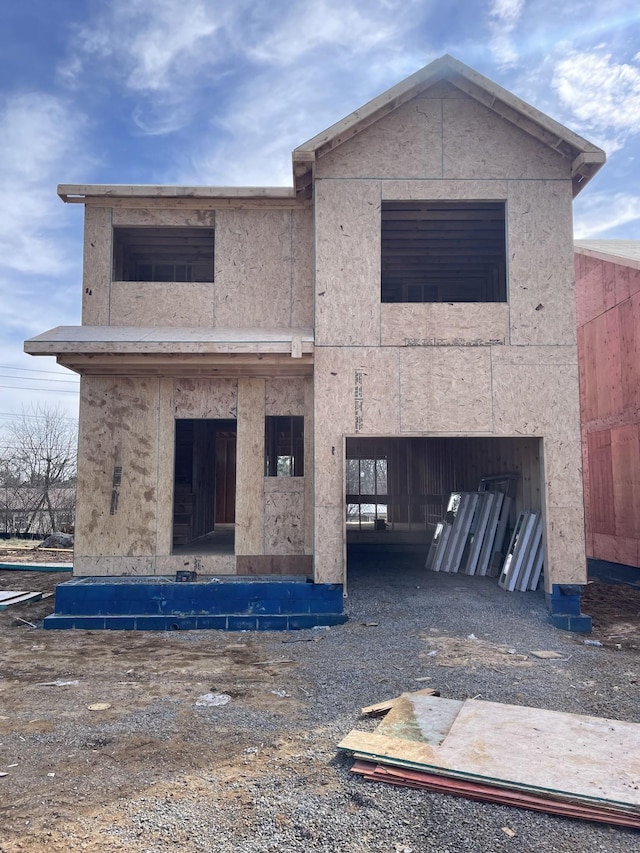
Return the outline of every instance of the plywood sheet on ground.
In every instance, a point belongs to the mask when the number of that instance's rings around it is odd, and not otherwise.
[[[447,731],[437,707],[445,700],[434,697],[415,697],[405,693],[403,705],[395,705],[384,725],[389,732],[393,730],[393,715],[410,720],[413,713],[412,729],[418,728],[426,734],[420,742],[380,733],[351,732],[340,744],[340,748],[387,763],[524,790],[640,813],[640,725],[619,721],[532,708],[469,700],[463,703]],[[397,725],[395,735],[403,729]]]

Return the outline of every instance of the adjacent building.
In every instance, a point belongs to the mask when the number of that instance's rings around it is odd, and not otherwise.
[[[601,560],[640,568],[640,241],[624,240],[579,240],[575,245],[577,314],[582,413],[587,556]]]

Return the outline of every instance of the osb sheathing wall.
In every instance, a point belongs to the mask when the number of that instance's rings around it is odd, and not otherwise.
[[[581,378],[587,554],[595,558],[640,567],[640,270],[578,253],[575,257],[578,332]]]
[[[86,205],[82,325],[254,328],[310,328],[313,322],[313,249],[312,214],[309,209],[177,210],[160,206],[146,209]],[[215,259],[214,282],[165,283],[112,281],[112,233],[116,226],[179,226],[215,228]]]
[[[308,419],[306,442],[312,441],[312,379],[229,379],[84,376],[81,383],[80,451],[79,456],[77,528],[74,568],[76,574],[169,574],[185,566],[185,559],[195,566],[194,557],[172,556],[174,431],[176,418],[237,419],[236,555],[303,555],[311,552],[311,478],[264,478],[264,414],[305,414]],[[222,574],[236,572],[236,558],[232,555],[196,555],[199,572]]]
[[[316,581],[342,581],[344,570],[344,436],[391,435],[542,437],[545,489],[540,499],[546,518],[546,584],[585,582],[585,571],[572,235],[570,162],[448,85],[412,102],[319,159],[316,172],[315,487],[315,549]],[[380,212],[382,200],[505,200],[507,216],[509,304],[449,305],[396,305],[380,303]]]

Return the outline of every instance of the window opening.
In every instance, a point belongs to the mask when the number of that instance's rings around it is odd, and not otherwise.
[[[346,459],[347,500],[347,527],[354,529],[385,529],[388,515],[387,496],[388,489],[387,482],[387,457],[377,457],[376,458]]]
[[[277,476],[281,477],[304,476],[304,418],[300,416],[266,416],[265,421],[265,477]]]
[[[209,228],[195,228],[179,227],[157,228],[138,227],[124,228],[114,228],[113,277],[115,281],[186,282],[212,282],[214,277],[214,230]]]
[[[506,226],[504,202],[474,202],[466,201],[446,202],[426,201],[412,202],[382,202],[381,227],[381,302],[386,303],[472,302],[507,302],[506,267]]]

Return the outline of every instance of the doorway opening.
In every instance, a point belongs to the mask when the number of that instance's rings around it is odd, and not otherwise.
[[[505,540],[507,544],[520,511],[542,511],[544,478],[543,471],[542,438],[470,438],[394,437],[366,438],[346,438],[345,517],[347,552],[347,569],[371,565],[400,567],[405,564],[423,567],[436,531],[445,519],[452,494],[485,490],[509,492],[511,500]]]
[[[236,451],[237,421],[229,419],[175,419],[175,432],[173,518],[173,554],[231,554],[235,552]]]

